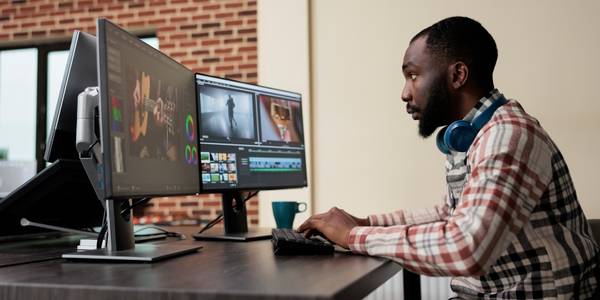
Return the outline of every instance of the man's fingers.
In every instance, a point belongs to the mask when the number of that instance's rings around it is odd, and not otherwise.
[[[320,226],[325,222],[321,220],[311,217],[298,227],[297,231],[299,232],[303,232],[307,230],[314,230],[319,231]]]

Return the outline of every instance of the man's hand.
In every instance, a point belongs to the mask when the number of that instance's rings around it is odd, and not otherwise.
[[[328,212],[312,216],[303,223],[298,229],[299,232],[304,232],[308,236],[320,234],[329,240],[345,248],[349,248],[347,243],[350,232],[355,226],[369,226],[369,220],[357,218],[336,207],[332,207]]]

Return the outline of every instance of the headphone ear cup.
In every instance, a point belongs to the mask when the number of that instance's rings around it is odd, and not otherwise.
[[[447,155],[450,154],[450,150],[444,141],[444,136],[446,131],[448,127],[446,126],[447,127],[443,127],[438,133],[436,137],[436,144],[439,150],[443,153]]]
[[[444,144],[451,150],[459,152],[466,152],[475,138],[477,132],[473,126],[468,122],[463,120],[459,120],[452,123],[445,132],[444,137]]]

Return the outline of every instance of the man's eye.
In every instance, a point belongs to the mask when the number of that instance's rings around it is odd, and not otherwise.
[[[417,76],[416,74],[410,74],[409,77],[411,80],[416,80]]]

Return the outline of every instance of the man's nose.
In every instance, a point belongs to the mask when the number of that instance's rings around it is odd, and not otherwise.
[[[411,92],[410,94],[409,88],[405,85],[402,91],[401,98],[404,102],[408,102],[411,101],[412,97]]]

